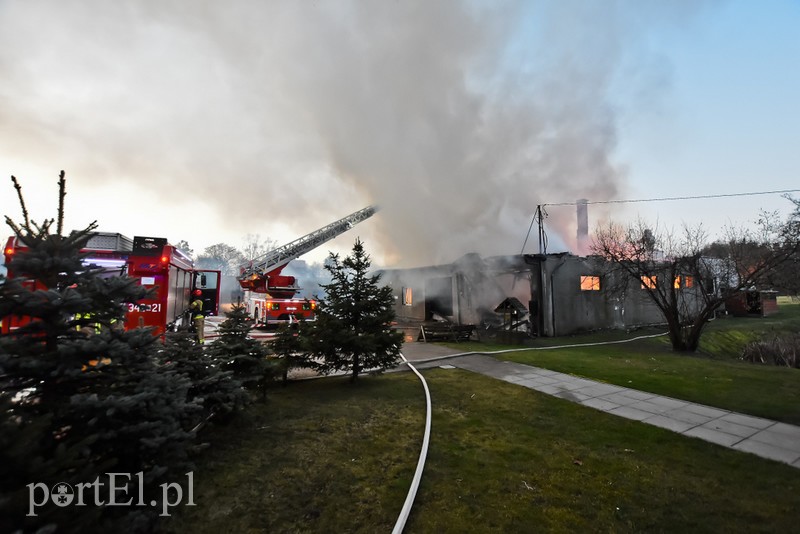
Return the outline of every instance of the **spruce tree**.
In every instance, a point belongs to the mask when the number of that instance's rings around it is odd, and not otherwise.
[[[191,381],[186,400],[200,402],[204,408],[200,419],[191,423],[193,427],[206,422],[227,422],[232,415],[246,404],[247,396],[240,381],[235,376],[232,370],[222,370],[225,360],[221,360],[210,350],[205,350],[205,345],[196,343],[194,334],[186,332],[167,332],[164,347],[159,353],[159,360],[164,367],[187,377]]]
[[[309,340],[313,354],[323,359],[320,369],[323,373],[343,370],[349,372],[352,381],[356,381],[361,373],[366,370],[392,368],[399,363],[399,354],[403,337],[401,332],[392,329],[391,325],[395,318],[393,293],[390,286],[380,286],[380,274],[370,275],[371,262],[361,240],[357,238],[351,254],[341,261],[338,255],[331,254],[325,266],[332,278],[331,283],[322,286],[328,295],[318,303],[317,319],[312,326]]]
[[[27,248],[14,255],[8,266],[10,276],[0,284],[0,320],[7,321],[12,317],[28,317],[28,323],[0,337],[0,531],[46,528],[97,530],[123,520],[128,530],[148,530],[157,514],[157,508],[85,506],[77,510],[43,505],[36,517],[26,517],[29,503],[27,484],[91,483],[108,472],[142,474],[147,500],[159,500],[158,483],[181,480],[192,465],[189,455],[194,445],[194,435],[183,424],[197,418],[202,406],[187,398],[189,380],[157,364],[155,337],[147,330],[124,331],[121,327],[127,305],[142,299],[146,293],[137,282],[127,277],[102,277],[99,269],[84,262],[86,256],[80,253],[97,224],[66,235],[63,228],[65,181],[63,170],[59,182],[59,204],[56,231],[53,218],[39,224],[30,220],[18,181],[12,177],[22,207],[23,223],[17,224],[7,216],[5,221]],[[138,494],[136,476],[128,483],[128,496]]]
[[[219,362],[222,369],[226,371],[232,371],[235,378],[241,381],[244,386],[251,389],[259,389],[265,399],[267,385],[277,372],[277,366],[272,362],[268,361],[267,356],[271,351],[261,342],[248,336],[252,328],[247,311],[243,304],[234,304],[230,312],[226,312],[226,320],[221,323],[218,328],[219,337],[207,349],[215,360]]]
[[[308,325],[304,322],[286,325],[282,325],[279,329],[272,344],[272,348],[285,386],[288,380],[288,373],[293,369],[315,369],[317,366],[307,349],[307,343],[305,343],[305,337],[309,329]]]

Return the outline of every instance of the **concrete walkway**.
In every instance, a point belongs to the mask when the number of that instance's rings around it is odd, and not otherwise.
[[[411,343],[403,346],[403,353],[419,369],[450,365],[525,387],[625,418],[639,421],[730,448],[751,453],[800,468],[800,427],[623,387],[581,378],[567,374],[507,361],[501,361],[486,355],[457,355],[452,349],[419,343]],[[436,361],[427,360],[433,357]]]

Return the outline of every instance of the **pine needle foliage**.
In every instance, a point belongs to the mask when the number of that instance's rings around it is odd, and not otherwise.
[[[63,235],[65,180],[63,170],[59,182],[60,199],[57,217],[38,224],[30,219],[18,180],[13,179],[23,213],[23,223],[17,224],[7,216],[5,221],[26,248],[15,254],[7,266],[12,276],[0,281],[0,321],[27,317],[27,322],[0,337],[0,531],[73,530],[95,531],[124,524],[127,531],[148,530],[156,518],[158,508],[89,506],[76,510],[44,505],[35,517],[28,515],[28,484],[91,483],[97,480],[108,484],[107,472],[141,474],[146,498],[160,503],[159,483],[180,480],[191,467],[196,437],[187,424],[200,416],[202,404],[186,395],[192,383],[185,375],[160,365],[156,356],[160,344],[148,329],[125,331],[122,327],[127,304],[139,301],[147,294],[135,280],[118,274],[109,277],[100,268],[86,263],[86,256],[80,252],[97,226],[93,223],[82,230]],[[138,494],[138,477],[131,477],[127,495]],[[57,220],[57,233],[50,231]]]
[[[200,403],[203,409],[200,419],[191,421],[192,427],[203,426],[206,422],[225,423],[247,404],[248,396],[243,388],[241,381],[235,378],[232,370],[224,370],[225,360],[216,357],[213,351],[207,350],[207,346],[196,342],[194,334],[183,331],[166,333],[164,346],[159,352],[159,357],[162,367],[186,376],[190,381],[190,386],[187,392],[187,400]]]
[[[311,353],[322,360],[320,371],[326,373],[345,371],[349,373],[352,381],[356,381],[361,373],[370,370],[381,370],[394,367],[399,364],[399,354],[403,337],[401,332],[391,329],[395,318],[393,293],[391,286],[380,286],[380,274],[369,275],[371,260],[361,240],[357,239],[350,255],[342,260],[336,255],[331,253],[324,268],[331,274],[332,283],[322,286],[326,293],[326,298],[320,300],[317,313],[317,320],[312,324],[309,339]]]
[[[266,398],[266,389],[268,384],[277,372],[275,364],[266,359],[270,351],[265,344],[248,336],[253,327],[244,304],[235,304],[230,311],[226,313],[226,320],[221,323],[218,328],[219,338],[207,349],[224,371],[231,371],[236,379],[240,381],[247,388],[261,391],[262,398]]]
[[[289,372],[294,369],[316,369],[318,366],[307,349],[306,335],[310,331],[307,323],[301,322],[287,325],[281,325],[272,344],[275,359],[284,385],[287,383]]]

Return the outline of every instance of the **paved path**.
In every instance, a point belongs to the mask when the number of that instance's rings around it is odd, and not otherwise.
[[[661,427],[684,435],[698,438],[730,448],[755,454],[762,457],[779,461],[800,469],[800,427],[623,387],[581,378],[571,375],[476,354],[460,355],[455,351],[444,347],[419,343],[410,343],[403,346],[403,353],[418,369],[450,365],[512,383],[622,417]],[[436,361],[423,361],[435,357]]]

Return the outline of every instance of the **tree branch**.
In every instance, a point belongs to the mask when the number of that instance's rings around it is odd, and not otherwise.
[[[66,194],[65,187],[65,173],[62,169],[59,176],[59,201],[58,214],[57,231],[57,235],[62,236],[63,234],[64,210],[64,199]]]
[[[22,189],[16,177],[12,175],[11,178],[18,195],[18,197],[22,210],[24,222],[23,226],[26,230],[30,230],[30,222],[28,212],[24,200],[22,193]]]

